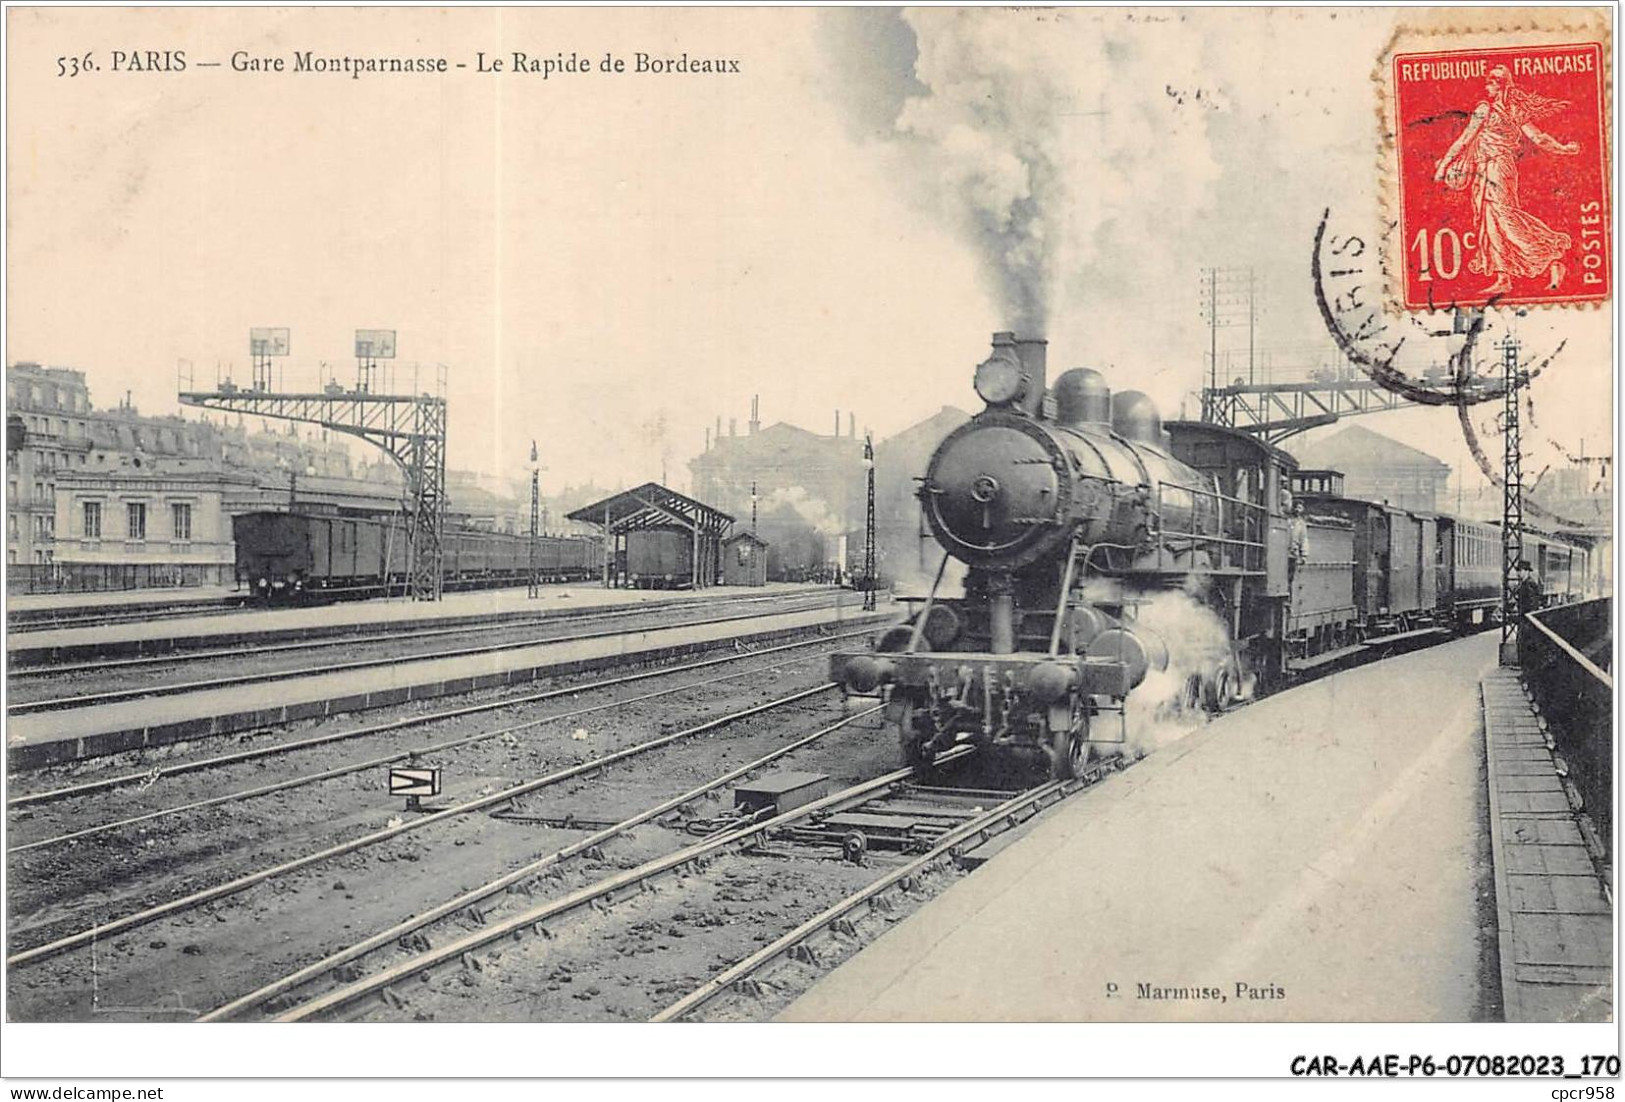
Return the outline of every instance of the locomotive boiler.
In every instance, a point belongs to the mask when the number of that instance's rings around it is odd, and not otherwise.
[[[1286,596],[1285,579],[1269,579],[1265,551],[1271,538],[1286,539],[1277,496],[1285,454],[1220,426],[1178,425],[1178,446],[1144,393],[1111,391],[1098,371],[1067,370],[1046,388],[1046,342],[999,332],[973,380],[985,409],[942,441],[930,459],[918,492],[926,522],[944,552],[967,566],[962,597],[942,595],[943,569],[919,612],[883,633],[872,652],[834,655],[831,676],[850,693],[884,695],[908,760],[921,765],[962,742],[1032,753],[1057,777],[1071,777],[1126,738],[1125,703],[1138,685],[1169,666],[1169,632],[1144,611],[1162,595],[1195,593],[1220,639],[1188,675],[1182,664],[1176,694],[1186,707],[1224,705],[1242,692],[1242,661],[1234,643],[1244,635],[1279,636],[1278,612],[1248,597]]]

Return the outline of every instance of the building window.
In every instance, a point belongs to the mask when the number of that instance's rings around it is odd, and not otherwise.
[[[146,540],[146,504],[133,502],[127,504],[127,538],[131,540]]]
[[[35,541],[42,541],[54,538],[54,517],[47,515],[34,515],[33,533]]]
[[[34,484],[34,503],[39,504],[49,503],[49,499],[47,493],[44,481],[36,480]]]
[[[89,539],[100,539],[102,534],[102,508],[100,502],[85,502],[83,506],[84,528],[84,538]]]
[[[15,539],[18,534],[17,514],[12,513],[7,513],[7,520],[8,538]]]
[[[190,541],[192,537],[192,508],[190,504],[184,503],[171,503],[173,538],[178,541]]]

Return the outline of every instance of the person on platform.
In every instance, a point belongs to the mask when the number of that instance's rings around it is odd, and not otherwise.
[[[1529,561],[1520,559],[1517,565],[1516,598],[1520,616],[1540,609],[1543,605],[1543,592],[1540,582],[1535,576]]]

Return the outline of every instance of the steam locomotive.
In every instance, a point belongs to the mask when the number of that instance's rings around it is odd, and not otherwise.
[[[1311,524],[1291,509],[1294,457],[1240,430],[1201,422],[1161,422],[1153,402],[1139,391],[1110,392],[1102,375],[1086,368],[1066,371],[1046,390],[1046,341],[1000,332],[973,379],[986,408],[943,440],[932,456],[918,492],[926,522],[946,554],[924,607],[880,636],[871,652],[832,655],[831,676],[850,694],[884,694],[907,761],[921,766],[963,742],[1035,757],[1057,778],[1071,777],[1130,740],[1131,696],[1154,704],[1156,720],[1181,711],[1220,710],[1281,683],[1291,671],[1375,633],[1428,629],[1437,617],[1457,618],[1481,597],[1475,589],[1458,610],[1451,578],[1442,574],[1437,520],[1379,506],[1382,524],[1352,503],[1340,512],[1327,485]],[[942,581],[951,558],[966,566],[962,596],[946,597]],[[1483,539],[1482,526],[1448,527],[1452,548]],[[1370,568],[1354,578],[1355,546],[1366,546]],[[1390,554],[1399,545],[1414,546],[1412,559]],[[1401,566],[1409,561],[1417,575],[1407,586]]]

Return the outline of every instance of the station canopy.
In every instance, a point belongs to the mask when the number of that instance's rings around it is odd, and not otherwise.
[[[596,525],[609,533],[618,534],[643,529],[677,528],[703,535],[717,536],[729,527],[735,519],[730,515],[657,483],[650,482],[585,506],[568,514],[570,520]]]

